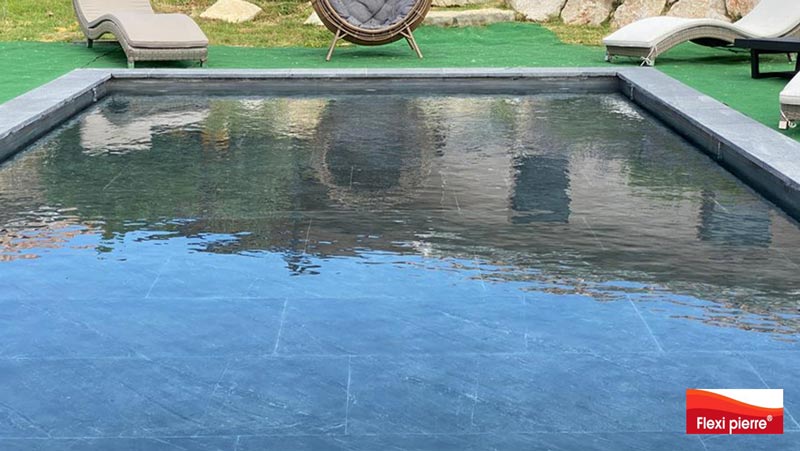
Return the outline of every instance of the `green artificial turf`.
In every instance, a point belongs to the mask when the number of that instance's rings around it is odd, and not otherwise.
[[[404,42],[378,47],[339,46],[331,62],[324,62],[325,49],[304,47],[291,48],[211,47],[209,62],[210,68],[379,68],[452,67],[561,67],[604,66],[603,49],[598,47],[564,44],[551,32],[542,26],[526,23],[507,23],[483,27],[455,28],[421,27],[415,35],[426,57],[422,60],[417,59]],[[788,81],[782,79],[750,79],[749,57],[746,53],[704,48],[693,44],[685,44],[660,57],[657,62],[657,69],[775,129],[779,116],[778,94]],[[74,69],[87,67],[120,68],[127,66],[122,50],[113,44],[101,44],[90,50],[81,44],[26,42],[0,42],[0,102],[8,100]],[[774,56],[768,62],[766,69],[788,70],[792,66],[784,56]],[[139,67],[188,67],[189,63],[152,63]],[[634,59],[619,58],[613,63],[621,66],[638,64]],[[800,140],[800,131],[788,131],[788,135]]]

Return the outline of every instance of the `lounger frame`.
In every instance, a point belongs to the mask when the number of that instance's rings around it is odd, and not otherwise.
[[[112,34],[117,40],[126,54],[128,68],[134,68],[137,61],[199,61],[201,67],[205,67],[208,57],[208,47],[166,48],[154,48],[134,47],[126,40],[122,31],[116,23],[110,20],[105,20],[92,27],[86,23],[80,13],[80,6],[77,0],[73,0],[73,5],[81,28],[87,39],[87,45],[92,48],[94,41],[106,34]]]
[[[692,42],[702,45],[716,47],[731,46],[737,38],[744,38],[753,37],[730,28],[713,25],[702,25],[684,30],[670,35],[652,47],[607,46],[606,60],[610,61],[613,56],[625,56],[641,58],[645,65],[653,66],[657,57],[676,46],[686,42]],[[800,24],[784,36],[800,36]]]
[[[779,129],[795,128],[798,122],[800,122],[800,105],[781,104],[781,119],[779,123]]]

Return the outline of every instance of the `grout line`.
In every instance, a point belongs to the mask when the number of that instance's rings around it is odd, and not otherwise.
[[[309,437],[320,438],[343,437],[343,434],[310,433],[306,434],[260,434],[256,433],[250,434],[245,433],[233,435],[229,434],[189,435],[141,436],[132,435],[96,436],[27,437],[0,436],[0,441],[37,441],[94,440],[135,440],[178,439],[226,439],[237,440],[243,438],[257,437],[266,438],[284,438],[293,437],[298,438]],[[530,435],[613,435],[644,434],[658,434],[671,433],[677,435],[683,435],[685,431],[655,430],[635,430],[613,431],[602,430],[586,431],[571,431],[567,432],[548,430],[513,431],[503,431],[503,434]],[[486,431],[482,432],[392,432],[352,434],[348,437],[379,437],[383,436],[396,437],[408,436],[412,437],[441,436],[467,437],[476,436],[497,436],[499,431]]]
[[[233,451],[238,451],[239,449],[240,442],[241,438],[241,435],[237,435],[235,441]]]
[[[745,355],[740,356],[747,362],[753,372],[757,375],[759,379],[766,388],[770,389],[771,387],[765,380],[757,369],[752,363]],[[798,429],[800,429],[800,424],[794,417],[788,409],[786,409],[784,404],[784,412],[789,419],[793,422]]]
[[[283,307],[280,320],[279,328],[277,334],[276,339],[273,350],[272,355],[277,355],[281,338],[282,336],[282,332],[284,327],[287,310],[288,302],[288,297],[284,301]]]
[[[168,257],[166,261],[164,262],[159,270],[159,271],[155,278],[151,284],[144,298],[145,299],[150,299],[150,296],[154,288],[159,281],[162,274],[167,265],[169,264],[172,258],[173,257]]]
[[[525,324],[525,330],[523,338],[524,340],[524,348],[527,353],[529,350],[529,341],[528,334],[529,328],[528,324],[527,311],[528,304],[527,297],[527,293],[522,293],[522,303],[523,309],[522,307],[523,324]]]
[[[582,356],[611,358],[621,356],[672,355],[676,356],[695,355],[714,355],[718,354],[727,355],[738,354],[732,350],[710,351],[638,351],[603,353],[599,353],[592,351],[570,351],[548,352],[540,350],[530,351],[486,352],[469,351],[445,353],[404,352],[395,353],[331,354],[299,353],[274,355],[270,353],[238,354],[228,355],[212,354],[178,355],[162,354],[150,355],[146,358],[140,355],[90,356],[0,356],[0,362],[38,362],[77,361],[152,361],[209,359],[224,360],[233,358],[240,360],[287,359],[342,359],[346,357],[367,358],[387,358],[410,357],[426,358],[459,357],[464,358],[480,356],[487,357],[557,356]],[[765,351],[780,354],[800,354],[798,351]],[[762,355],[764,351],[752,351],[751,353]]]
[[[480,281],[484,292],[486,292],[487,288],[484,279],[483,272],[476,254],[474,254],[473,257],[474,264],[475,264],[477,268]]]
[[[665,352],[662,346],[657,338],[654,334],[649,324],[645,319],[636,305],[632,300],[629,295],[625,294],[626,297],[640,319],[646,328],[651,338],[656,345],[659,351],[659,353],[664,354]]]
[[[470,415],[470,427],[473,428],[475,427],[474,417],[478,402],[478,392],[480,384],[480,374],[479,370],[480,360],[476,358],[475,365],[476,365],[475,372],[475,382],[474,389],[472,395],[472,405]]]
[[[349,434],[349,417],[350,395],[351,386],[352,364],[352,356],[348,356],[348,368],[346,390],[346,398],[345,413],[344,434],[347,435]]]

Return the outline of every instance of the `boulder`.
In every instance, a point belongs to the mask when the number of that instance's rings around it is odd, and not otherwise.
[[[559,16],[567,0],[507,0],[507,5],[514,10],[523,15],[528,20],[540,22]]]
[[[614,8],[615,0],[567,0],[561,14],[562,19],[566,24],[577,25],[600,25],[608,19]]]
[[[664,11],[666,7],[666,0],[626,0],[623,4],[619,6],[615,12],[611,23],[614,28],[619,28],[641,19],[661,15]]]
[[[696,18],[709,18],[730,21],[726,13],[725,0],[678,0],[670,9],[668,13],[669,16]]]
[[[745,15],[751,11],[760,0],[726,0],[726,7],[728,16],[733,19],[737,20]]]
[[[219,0],[199,16],[202,18],[218,20],[233,23],[238,23],[247,22],[253,20],[258,14],[262,12],[262,9],[256,5],[243,0]]]
[[[426,17],[424,22],[426,25],[443,26],[477,26],[500,22],[514,22],[516,12],[509,10],[505,10],[494,8],[488,8],[486,9],[481,9],[457,11],[431,11]]]
[[[323,22],[321,21],[316,12],[315,10],[304,22],[304,26],[305,25],[324,26]]]

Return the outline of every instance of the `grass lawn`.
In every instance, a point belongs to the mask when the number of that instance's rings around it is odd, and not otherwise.
[[[557,23],[541,25],[526,23],[507,23],[483,27],[455,28],[421,27],[416,34],[426,58],[418,61],[403,42],[381,47],[340,46],[329,64],[324,61],[324,48],[329,42],[330,36],[326,29],[301,25],[311,10],[308,3],[290,0],[276,1],[255,1],[267,11],[251,24],[232,25],[202,20],[198,21],[212,41],[209,63],[211,68],[244,68],[477,67],[572,67],[605,65],[600,39],[608,31],[607,27],[572,27]],[[3,102],[77,68],[88,67],[126,67],[126,59],[116,44],[100,44],[91,49],[74,42],[81,39],[69,0],[0,0],[0,42],[0,98]],[[749,74],[749,58],[747,54],[685,44],[658,59],[658,69],[775,129],[779,116],[778,92],[787,84],[785,79],[752,80]],[[155,0],[154,4],[160,11],[182,11],[196,16],[214,0]],[[792,66],[783,56],[772,57],[766,68],[786,70]],[[185,63],[153,63],[142,67],[182,67]],[[618,59],[615,64],[636,65],[634,60]],[[800,130],[785,132],[790,136],[800,139]]]

